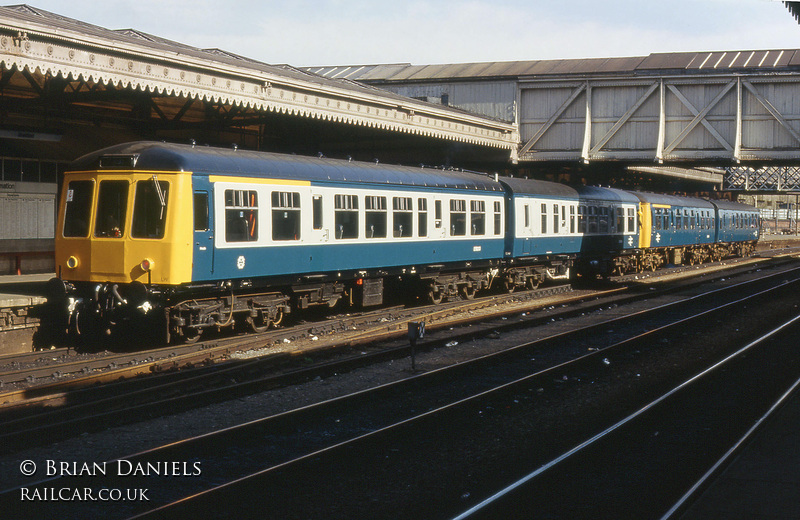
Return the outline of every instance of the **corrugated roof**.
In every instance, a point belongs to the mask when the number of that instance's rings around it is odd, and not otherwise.
[[[351,79],[367,82],[406,82],[451,79],[486,79],[490,78],[556,75],[625,74],[651,74],[666,70],[672,73],[683,70],[690,74],[699,71],[726,71],[762,69],[786,70],[800,68],[800,49],[776,49],[771,50],[716,51],[704,52],[654,53],[647,56],[550,60],[513,61],[423,65],[402,64],[357,66],[341,66],[313,67],[306,69],[327,77],[339,77],[344,73]]]

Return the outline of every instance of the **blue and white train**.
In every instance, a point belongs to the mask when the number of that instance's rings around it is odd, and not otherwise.
[[[700,262],[732,254],[750,254],[758,238],[757,210],[741,204],[592,187],[573,188],[557,183],[427,168],[417,168],[153,142],[137,142],[106,148],[78,159],[64,178],[56,237],[57,279],[53,280],[54,297],[62,301],[71,331],[107,331],[143,317],[161,319],[168,337],[192,342],[206,329],[245,323],[256,332],[280,322],[285,313],[315,305],[335,306],[338,302],[364,306],[379,305],[389,291],[437,302],[453,297],[473,298],[477,291],[498,285],[509,291],[522,286],[531,288],[548,279],[567,279],[573,267],[585,273],[608,274],[653,269],[665,263]]]

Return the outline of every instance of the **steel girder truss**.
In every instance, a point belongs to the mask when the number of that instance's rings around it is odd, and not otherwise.
[[[800,85],[800,75],[790,74],[769,76],[720,74],[711,76],[660,77],[646,80],[635,78],[599,78],[576,82],[572,81],[534,80],[521,83],[521,99],[520,132],[523,139],[519,152],[520,161],[549,160],[654,160],[660,163],[668,161],[741,160],[777,160],[800,159],[800,116],[793,101],[796,90]]]
[[[800,166],[770,166],[755,168],[743,166],[725,168],[726,172],[723,178],[723,190],[738,191],[800,191]]]

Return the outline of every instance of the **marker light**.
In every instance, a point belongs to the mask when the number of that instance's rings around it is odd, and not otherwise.
[[[140,268],[145,272],[149,271],[153,268],[154,264],[154,262],[150,259],[145,258],[140,264]]]
[[[66,262],[66,266],[70,269],[75,269],[79,266],[79,262],[78,258],[74,256],[70,256],[67,260]]]

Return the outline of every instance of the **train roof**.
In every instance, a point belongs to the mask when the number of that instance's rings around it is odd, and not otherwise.
[[[618,202],[634,203],[638,204],[639,200],[633,193],[615,188],[611,188],[594,186],[584,186],[579,189],[580,197],[583,201],[584,199],[595,200],[608,200]]]
[[[725,199],[718,200],[709,201],[718,208],[724,210],[741,211],[758,212],[758,209],[750,205],[745,204],[737,202],[733,202]]]
[[[101,158],[105,158],[107,164],[126,164],[113,168],[120,170],[169,171],[183,171],[198,174],[326,182],[345,182],[489,191],[503,191],[502,185],[487,175],[455,170],[377,164],[373,163],[252,151],[158,142],[141,141],[117,145],[93,152],[75,160],[70,167],[71,171],[88,171],[101,169]]]
[[[582,186],[577,188],[554,182],[530,179],[501,177],[499,181],[508,186],[512,193],[539,196],[547,196],[580,200],[590,200],[638,203],[639,199],[630,192],[617,189],[592,186]]]
[[[648,192],[631,192],[643,202],[653,204],[660,204],[674,206],[680,206],[706,208],[713,208],[714,206],[708,200],[697,198],[672,195],[660,194]]]
[[[510,189],[513,194],[540,195],[553,196],[565,198],[578,198],[578,191],[571,187],[563,184],[552,182],[525,178],[505,177],[500,177],[499,181]]]

